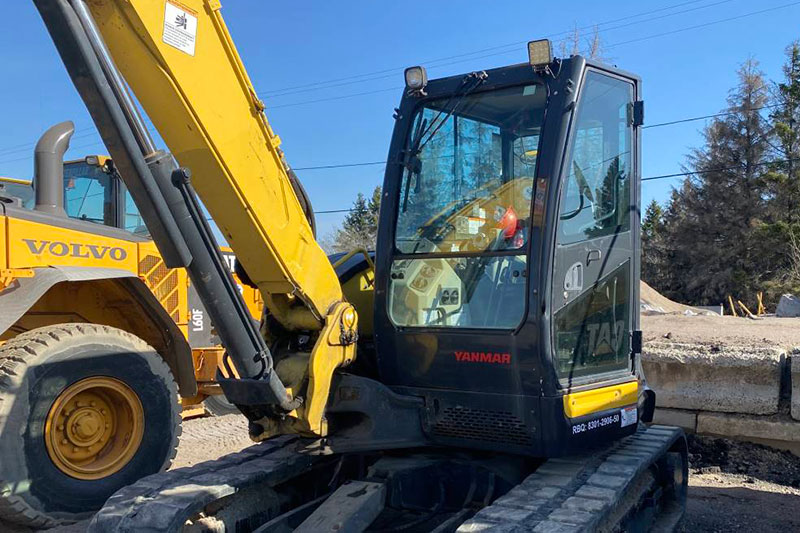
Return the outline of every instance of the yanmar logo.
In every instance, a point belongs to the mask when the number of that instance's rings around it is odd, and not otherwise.
[[[511,353],[479,352],[455,351],[454,354],[457,362],[474,362],[479,363],[502,364],[508,365],[511,364]]]
[[[53,241],[29,239],[22,239],[26,244],[33,255],[41,255],[46,251],[53,256],[62,257],[68,256],[78,258],[96,259],[99,260],[106,258],[116,261],[121,261],[127,258],[127,251],[120,247],[116,247],[79,243],[68,243],[57,241]]]

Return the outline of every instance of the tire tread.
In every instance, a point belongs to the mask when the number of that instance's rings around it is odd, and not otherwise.
[[[24,378],[27,368],[39,362],[50,347],[66,340],[71,340],[78,336],[105,335],[116,336],[131,344],[140,352],[152,352],[156,351],[140,338],[125,331],[108,326],[86,323],[74,323],[47,326],[28,331],[13,338],[0,346],[0,435],[3,430],[2,425],[5,421],[4,406],[9,406],[18,386]],[[12,494],[8,489],[4,480],[0,476],[0,519],[19,525],[35,528],[50,528],[75,522],[74,520],[53,517],[32,507],[22,497]],[[162,470],[169,468],[176,455],[182,429],[179,405],[172,413],[174,432]],[[167,364],[160,356],[151,360],[155,367],[154,372],[161,376],[173,397],[178,398],[177,385]]]

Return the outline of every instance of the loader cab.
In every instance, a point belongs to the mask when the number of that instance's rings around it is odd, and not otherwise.
[[[378,353],[394,353],[397,357],[377,359],[382,380],[398,392],[425,398],[425,432],[433,442],[541,455],[561,454],[634,431],[638,419],[636,406],[645,384],[637,369],[639,214],[639,128],[641,124],[640,81],[634,76],[575,56],[542,64],[524,64],[426,82],[424,71],[407,71],[407,86],[398,110],[384,184],[376,266],[375,325]]]
[[[149,233],[133,201],[111,159],[105,156],[91,155],[79,160],[68,161],[64,163],[64,209],[70,218],[91,222],[121,229],[142,237],[149,237]]]
[[[124,230],[141,238],[149,238],[149,233],[131,195],[127,190],[111,159],[106,156],[92,155],[81,159],[64,162],[63,199],[64,210],[69,218]],[[27,209],[34,209],[36,182],[5,177],[0,177],[0,195]]]

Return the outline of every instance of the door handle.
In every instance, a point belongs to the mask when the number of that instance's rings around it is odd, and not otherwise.
[[[598,261],[602,258],[602,254],[601,250],[597,249],[593,249],[588,252],[587,258],[586,262],[588,266],[592,261]]]

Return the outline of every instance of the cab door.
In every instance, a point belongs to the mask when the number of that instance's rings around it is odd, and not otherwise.
[[[588,69],[585,75],[570,133],[568,148],[561,174],[556,236],[551,309],[553,309],[552,334],[553,357],[562,388],[627,375],[631,372],[631,332],[635,326],[635,306],[636,253],[633,232],[639,227],[636,223],[635,178],[637,149],[633,123],[634,85],[628,80],[608,75],[598,70]]]

